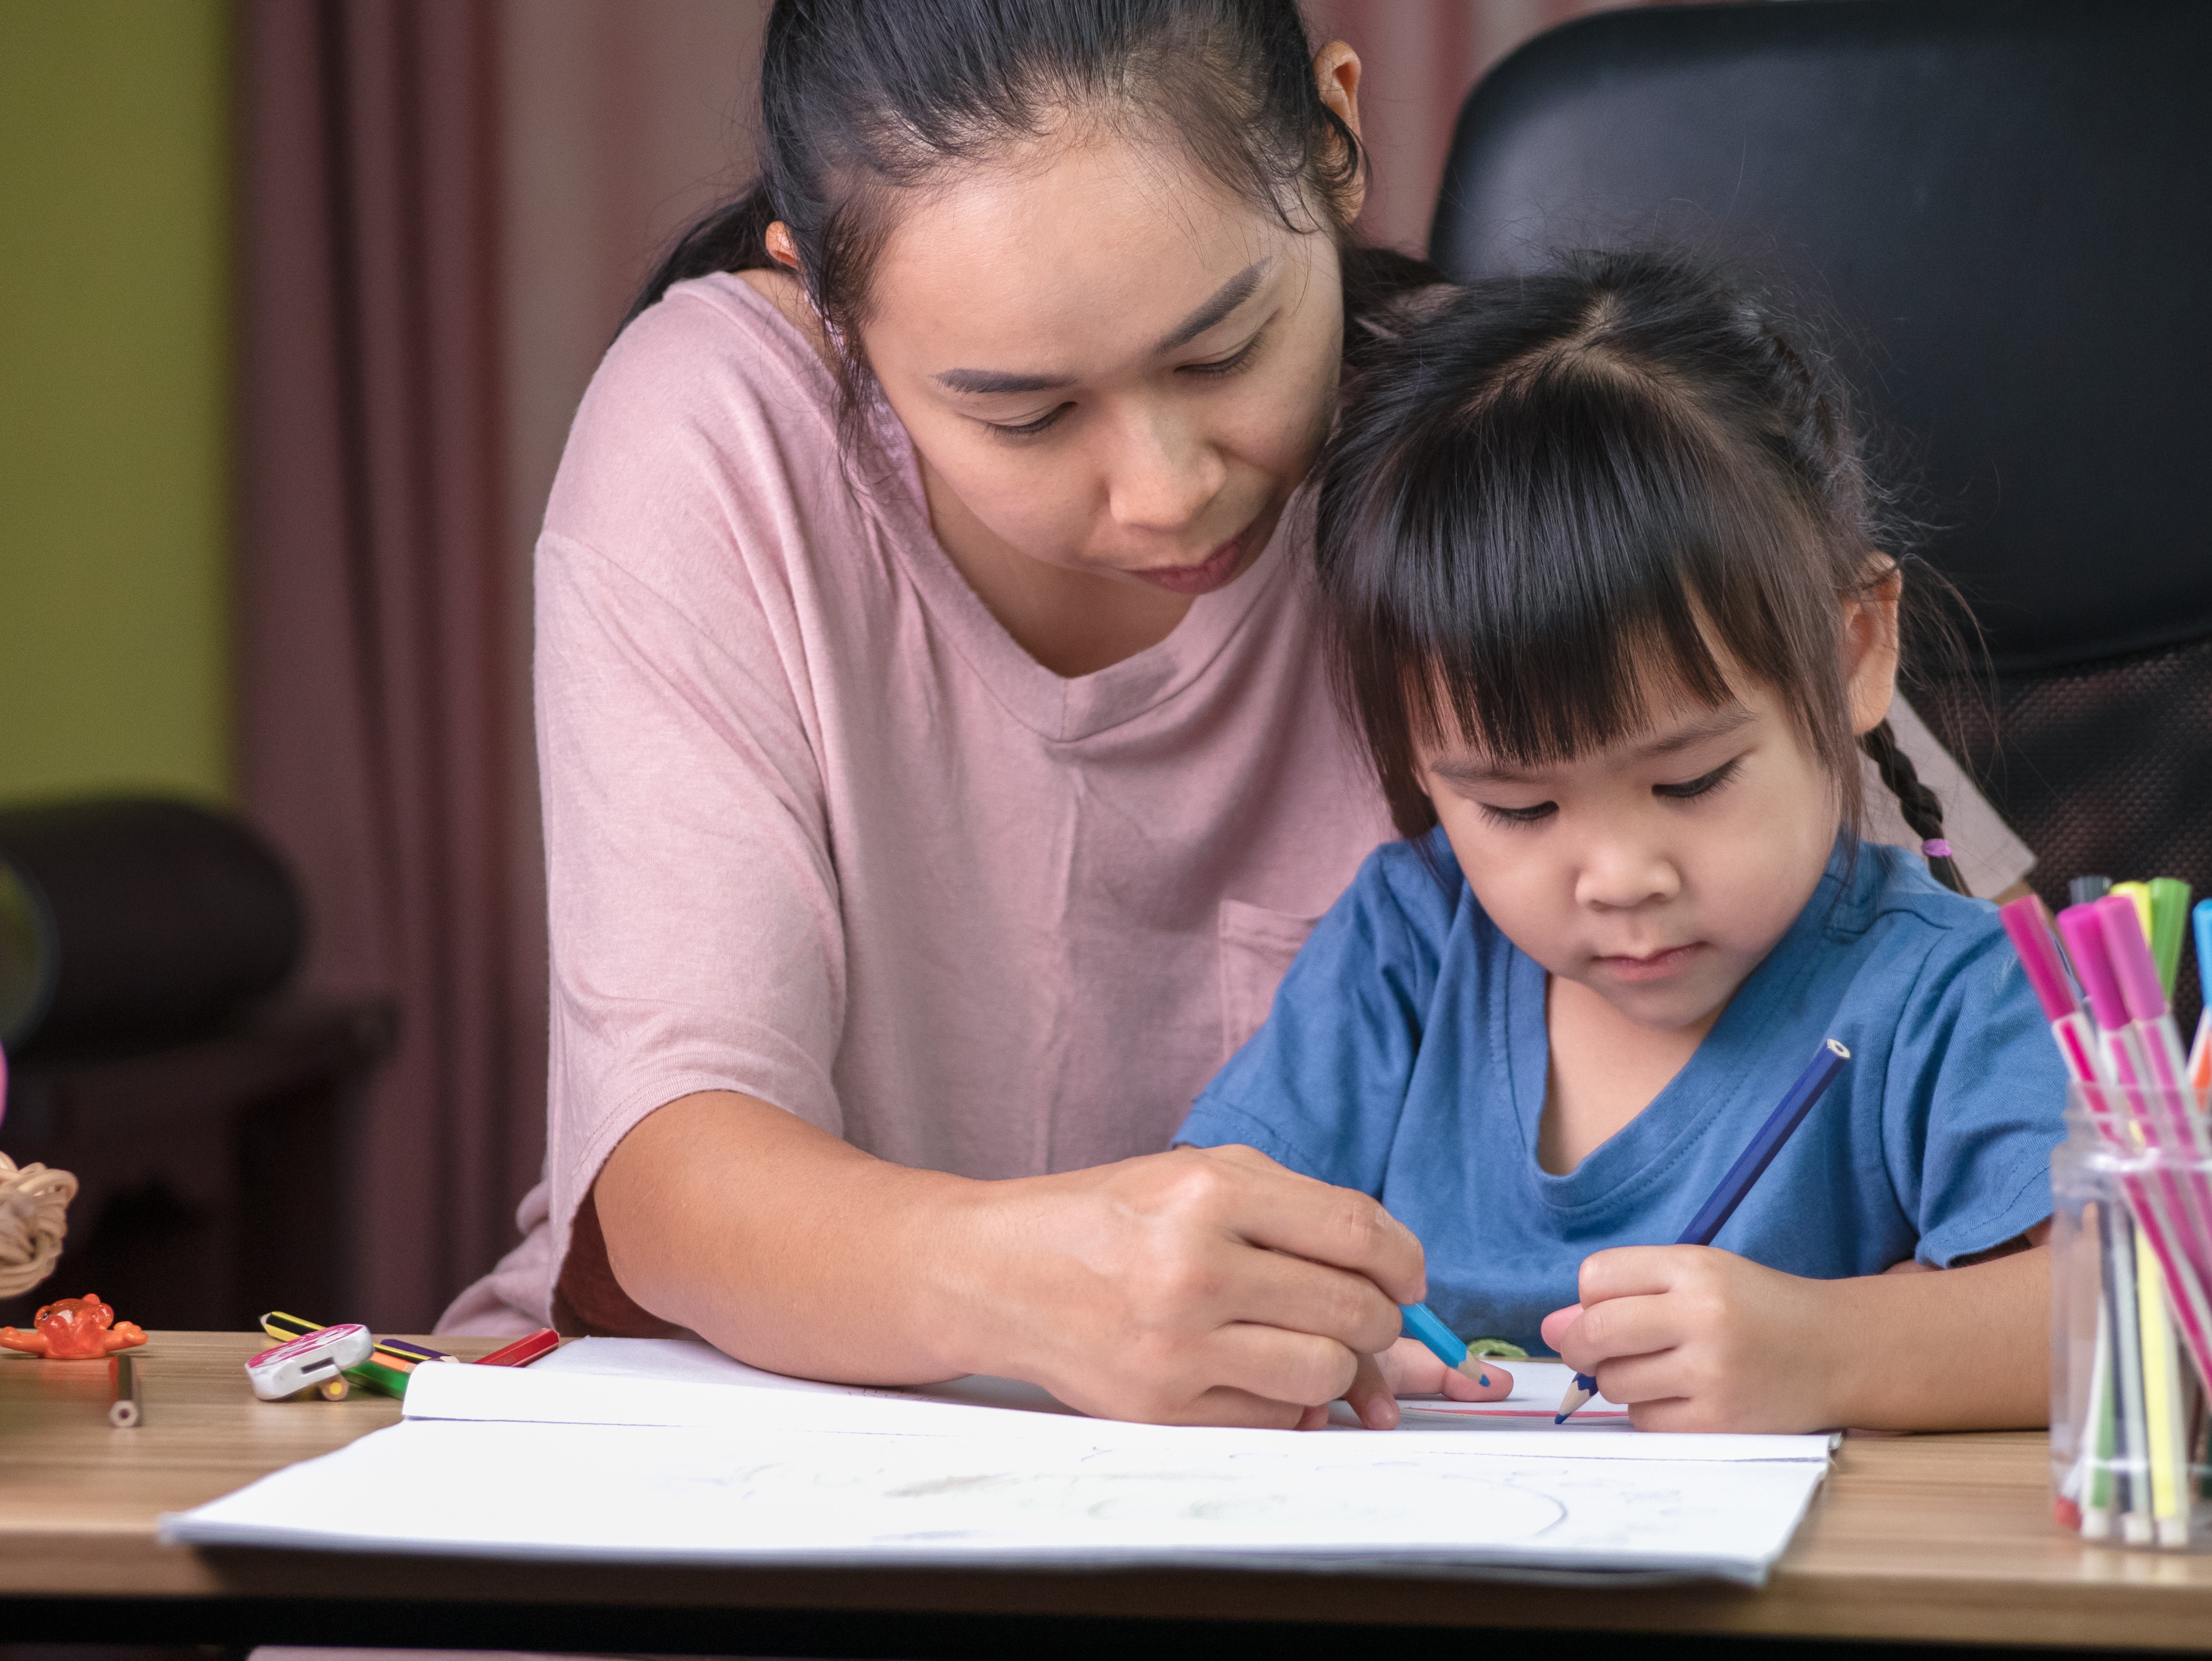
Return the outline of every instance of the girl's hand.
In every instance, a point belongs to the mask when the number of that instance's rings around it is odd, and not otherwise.
[[[1606,1397],[1627,1406],[1638,1429],[1797,1433],[1839,1427],[1924,1431],[2039,1426],[2048,1421],[2050,1252],[2041,1225],[1993,1257],[1937,1270],[1820,1281],[1791,1276],[1712,1247],[1622,1248],[1593,1254],[1581,1266],[1581,1302],[1546,1317],[1542,1335],[1577,1371],[1595,1374]]]
[[[1553,1312],[1543,1322],[1542,1336],[1577,1371],[1595,1376],[1605,1397],[1626,1407],[1638,1429],[1666,1431],[1802,1432],[1831,1428],[1840,1422],[1838,1387],[1849,1384],[1850,1323],[1833,1319],[1832,1288],[1852,1284],[1790,1276],[1715,1247],[1620,1247],[1586,1257],[1579,1275],[1580,1303]]]
[[[1361,1357],[1358,1372],[1345,1396],[1367,1429],[1394,1429],[1400,1421],[1397,1396],[1441,1396],[1449,1400],[1470,1402],[1504,1399],[1514,1387],[1511,1375],[1491,1360],[1469,1357],[1467,1372],[1449,1368],[1418,1341],[1402,1336],[1380,1354]]]

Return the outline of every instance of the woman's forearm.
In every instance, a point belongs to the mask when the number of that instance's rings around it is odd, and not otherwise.
[[[904,1384],[945,1378],[970,1369],[956,1359],[963,1337],[929,1309],[941,1294],[930,1267],[953,1256],[945,1234],[970,1181],[884,1162],[775,1107],[739,1093],[716,1092],[682,1098],[650,1114],[627,1135],[604,1166],[593,1192],[611,1270],[625,1292],[649,1312],[691,1329],[727,1352],[771,1371],[860,1383]]]
[[[860,1383],[915,1383],[978,1371],[1033,1379],[1077,1407],[1112,1417],[1250,1424],[1295,1424],[1346,1390],[1360,1357],[1384,1348],[1398,1335],[1398,1305],[1424,1295],[1419,1244],[1373,1200],[1291,1173],[1249,1148],[1182,1149],[1084,1171],[989,1183],[909,1169],[873,1158],[770,1105],[732,1092],[703,1092],[666,1104],[631,1129],[602,1170],[594,1192],[611,1269],[628,1295],[649,1311],[692,1329],[738,1359],[775,1371]]]

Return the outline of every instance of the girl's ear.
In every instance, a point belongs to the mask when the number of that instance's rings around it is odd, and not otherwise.
[[[1899,615],[1903,575],[1894,564],[1888,564],[1875,582],[1844,599],[1841,648],[1845,688],[1853,734],[1864,734],[1887,719],[1893,698],[1899,658]]]
[[[1314,68],[1321,97],[1325,105],[1342,120],[1356,138],[1362,137],[1358,97],[1363,67],[1356,52],[1342,40],[1332,40],[1315,55]],[[1364,204],[1366,189],[1366,175],[1364,169],[1353,182],[1347,204],[1346,221],[1356,218]]]

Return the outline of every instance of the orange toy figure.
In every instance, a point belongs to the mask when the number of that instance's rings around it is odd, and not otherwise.
[[[92,1292],[79,1299],[63,1299],[39,1309],[34,1318],[35,1331],[25,1332],[11,1327],[0,1327],[0,1346],[54,1360],[102,1359],[116,1352],[144,1344],[148,1336],[136,1323],[114,1321],[113,1310]]]

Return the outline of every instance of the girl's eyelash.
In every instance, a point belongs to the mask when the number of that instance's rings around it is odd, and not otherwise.
[[[1655,794],[1672,800],[1692,800],[1708,794],[1726,785],[1735,777],[1741,764],[1741,757],[1737,757],[1699,777],[1677,784],[1654,786]]]
[[[1521,808],[1504,808],[1487,804],[1477,804],[1486,821],[1499,826],[1525,827],[1538,823],[1556,812],[1556,804],[1547,801]]]

